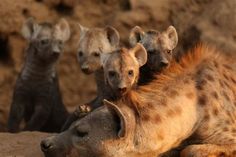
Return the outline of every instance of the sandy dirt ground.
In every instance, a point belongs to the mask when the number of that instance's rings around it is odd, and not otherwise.
[[[229,0],[219,1],[216,3],[212,0],[152,0],[58,0],[1,0],[0,7],[0,131],[4,132],[6,129],[6,124],[13,91],[16,78],[19,73],[24,61],[24,51],[26,44],[20,33],[21,25],[28,17],[32,16],[36,18],[38,22],[45,21],[56,22],[61,16],[68,20],[71,27],[72,35],[69,41],[66,45],[65,51],[58,64],[58,69],[61,91],[63,96],[63,100],[69,111],[73,111],[76,105],[87,102],[96,96],[96,87],[94,81],[93,75],[88,76],[81,73],[76,57],[76,52],[79,35],[78,23],[88,27],[103,27],[107,25],[113,25],[120,33],[122,44],[128,46],[128,37],[130,29],[136,25],[142,26],[145,30],[150,29],[164,30],[170,25],[174,25],[179,33],[179,43],[176,49],[176,54],[181,54],[192,47],[197,43],[202,42],[215,46],[221,50],[226,54],[234,57],[236,53],[236,0]],[[8,137],[14,139],[16,137],[23,138],[25,134],[18,134],[14,135],[1,133],[0,138],[1,144],[0,148],[2,151],[3,139]],[[44,137],[44,134],[31,133],[39,138]],[[5,150],[13,151],[10,145]],[[16,144],[13,139],[12,146]],[[23,142],[22,145],[27,145]]]

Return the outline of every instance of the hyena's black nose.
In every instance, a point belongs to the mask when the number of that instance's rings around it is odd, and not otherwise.
[[[52,148],[53,148],[53,142],[52,144],[51,140],[48,140],[46,139],[42,141],[41,140],[40,147],[41,145],[41,149],[43,152],[47,152],[48,151]]]
[[[169,61],[166,59],[162,59],[160,63],[161,68],[162,67],[165,67],[169,65]]]
[[[125,87],[121,87],[123,88],[119,88],[119,90],[121,93],[125,93],[127,90],[127,88]]]
[[[87,74],[90,73],[90,69],[89,66],[82,66],[81,69],[83,72]]]

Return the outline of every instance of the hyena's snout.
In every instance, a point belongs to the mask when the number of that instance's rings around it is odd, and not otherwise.
[[[163,57],[160,62],[160,68],[163,68],[168,67],[169,63],[169,61],[164,57]]]
[[[42,140],[40,144],[42,152],[43,151],[44,152],[48,152],[53,149],[54,145],[55,145],[52,140],[48,139],[43,139],[45,140]]]

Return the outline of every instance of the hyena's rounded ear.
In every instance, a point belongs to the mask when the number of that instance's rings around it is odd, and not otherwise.
[[[119,46],[120,38],[119,33],[114,27],[108,26],[106,28],[105,26],[105,31],[107,38],[112,46],[118,47]]]
[[[113,114],[119,117],[120,127],[118,133],[118,137],[120,137],[121,138],[126,136],[128,132],[127,125],[128,125],[127,120],[127,119],[123,113],[118,106],[111,102],[105,99],[104,98],[103,103],[106,107],[107,105],[107,107],[112,113]]]
[[[40,28],[39,27],[37,23],[35,22],[34,18],[31,17],[27,19],[24,23],[21,30],[22,35],[25,39],[30,40],[37,36],[38,33]]]
[[[55,30],[54,34],[57,39],[60,39],[65,42],[65,41],[69,40],[71,32],[70,31],[70,27],[67,21],[63,18],[55,25]]]
[[[136,58],[138,62],[140,67],[144,65],[147,61],[147,52],[145,48],[144,48],[142,44],[138,43],[134,46],[136,47],[134,47],[130,50],[131,54],[133,54],[135,58]]]
[[[131,46],[135,46],[137,43],[141,41],[145,33],[141,27],[137,26],[135,26],[131,31],[129,37],[129,42]]]
[[[177,46],[178,40],[178,35],[176,30],[174,26],[169,26],[165,32],[166,33],[168,38],[170,41],[170,45],[171,49],[173,49]]]

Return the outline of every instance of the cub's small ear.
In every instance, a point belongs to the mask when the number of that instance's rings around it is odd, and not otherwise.
[[[109,26],[107,26],[106,28],[105,26],[105,30],[104,28],[107,38],[112,46],[117,47],[119,46],[120,40],[119,32],[113,27]]]
[[[169,26],[165,32],[170,42],[170,48],[173,49],[177,46],[178,40],[178,35],[176,30],[174,26]]]
[[[137,26],[135,26],[131,31],[129,37],[129,42],[131,46],[135,46],[137,43],[141,41],[144,36],[145,33],[141,27]]]
[[[144,48],[142,44],[138,43],[130,50],[130,52],[137,60],[139,64],[139,67],[143,66],[147,61],[147,52],[145,48]]]
[[[55,30],[54,34],[56,38],[60,39],[65,42],[65,41],[69,40],[71,32],[70,34],[70,27],[67,21],[63,18],[55,25]]]
[[[121,138],[126,136],[127,134],[127,124],[128,126],[127,120],[125,116],[122,112],[118,106],[111,102],[105,99],[104,98],[103,103],[106,107],[107,105],[107,107],[112,113],[113,114],[118,116],[119,118],[120,123],[120,127],[118,133],[118,137],[120,137]]]
[[[24,23],[22,27],[21,32],[22,35],[25,39],[30,40],[36,37],[40,29],[38,24],[35,22],[34,18],[31,17],[27,19]]]
[[[89,29],[90,28],[85,27],[78,23],[78,24],[80,31],[80,38],[82,38],[86,33]]]

